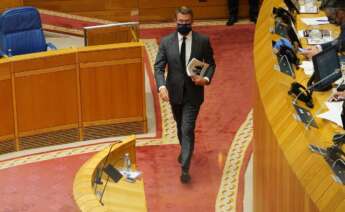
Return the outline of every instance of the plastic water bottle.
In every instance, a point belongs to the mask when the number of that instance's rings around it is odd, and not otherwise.
[[[125,153],[124,158],[124,168],[123,166],[124,171],[125,171],[129,172],[131,169],[131,163],[129,155],[129,153]]]

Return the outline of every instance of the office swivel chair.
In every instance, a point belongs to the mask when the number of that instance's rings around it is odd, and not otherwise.
[[[45,37],[42,28],[41,21],[39,13],[37,9],[32,7],[19,7],[17,8],[10,9],[4,12],[0,16],[0,53],[3,57],[3,55],[11,56],[24,54],[37,52],[46,51],[48,47],[53,49],[57,49],[54,45],[46,43]]]

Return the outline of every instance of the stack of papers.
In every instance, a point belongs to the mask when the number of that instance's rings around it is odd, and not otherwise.
[[[321,17],[309,18],[301,18],[302,22],[309,26],[312,26],[325,24],[329,24],[328,18],[325,16]]]
[[[304,13],[318,13],[318,7],[317,5],[311,6],[307,6],[304,5],[300,6],[299,12],[303,14]]]
[[[322,37],[314,37],[312,33],[311,32],[311,36],[310,33],[312,30],[302,30],[298,31],[298,37],[301,38],[306,38],[307,40],[308,45],[317,45],[329,42],[335,39],[331,36],[331,32],[328,30],[318,29],[314,29],[318,31],[315,31],[321,34],[319,35]]]
[[[301,65],[300,66],[302,69],[303,67],[304,72],[307,76],[311,76],[313,74],[314,70],[313,62],[311,61],[303,61]]]
[[[317,117],[322,118],[328,120],[337,124],[338,126],[343,127],[342,121],[341,117],[342,107],[343,102],[341,101],[339,102],[327,102],[325,103],[329,111],[326,112],[321,114],[317,115]]]

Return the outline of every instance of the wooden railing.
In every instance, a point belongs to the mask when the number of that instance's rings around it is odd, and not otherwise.
[[[123,177],[116,183],[111,179],[106,183],[108,176],[104,173],[101,174],[101,169],[109,164],[118,169],[122,168],[124,154],[128,153],[132,162],[131,169],[136,170],[135,137],[131,136],[120,143],[116,140],[105,149],[99,152],[86,162],[79,170],[74,178],[73,189],[73,197],[81,211],[101,211],[142,212],[147,211],[145,197],[143,179],[138,179],[133,183],[129,182]],[[101,177],[102,184],[95,184],[95,176]],[[102,199],[101,198],[103,191],[104,193]],[[103,187],[107,185],[105,189]]]
[[[58,50],[0,59],[0,115],[1,119],[0,126],[0,152],[7,152],[69,142],[136,133],[143,133],[147,131],[144,80],[143,57],[143,43],[137,42],[106,45]]]
[[[81,2],[76,0],[2,0],[0,3],[0,9],[22,5],[29,6],[33,6],[38,8],[67,13],[77,15],[119,22],[138,21],[142,22],[163,21],[172,21],[174,18],[174,12],[177,7],[184,5],[192,7],[194,11],[196,19],[224,19],[228,18],[229,13],[227,4],[227,0],[201,0],[197,1],[193,0],[181,1],[142,0],[129,0],[125,1],[111,0],[90,0]],[[248,17],[248,0],[240,0],[239,15],[242,17]]]
[[[89,27],[85,27],[84,30],[84,36],[85,46],[97,45],[117,43],[128,42],[138,42],[139,40],[139,23],[137,22],[129,22],[125,23],[116,23],[110,24],[100,25]]]

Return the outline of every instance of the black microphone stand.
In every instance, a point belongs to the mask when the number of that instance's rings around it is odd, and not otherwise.
[[[94,182],[96,184],[95,189],[95,193],[97,189],[97,187],[98,184],[103,184],[101,177],[102,178],[103,171],[105,166],[107,162],[111,151],[114,145],[123,142],[121,141],[115,141],[115,142],[111,144],[109,150],[105,159],[103,162],[102,167],[100,170],[97,168],[96,174]]]

